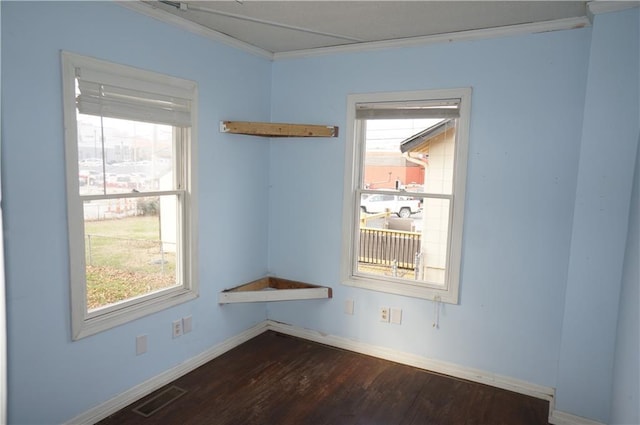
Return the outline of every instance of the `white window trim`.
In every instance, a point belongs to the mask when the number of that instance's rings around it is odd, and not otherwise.
[[[197,86],[194,82],[62,51],[61,55],[62,61],[64,123],[65,127],[65,145],[68,233],[69,243],[71,321],[71,338],[77,340],[185,302],[197,298],[199,293],[198,277],[197,198],[197,107],[198,103]],[[189,171],[185,177],[186,186],[184,196],[183,227],[178,231],[184,234],[184,258],[183,285],[158,291],[134,298],[110,307],[89,313],[87,309],[86,268],[84,237],[84,218],[78,183],[77,126],[75,96],[75,77],[77,67],[108,73],[112,76],[121,76],[128,79],[136,79],[145,82],[159,90],[161,94],[173,95],[176,90],[191,100],[191,117],[190,142],[184,144],[183,158],[189,165]]]
[[[347,96],[347,124],[345,144],[345,168],[343,210],[343,233],[341,274],[343,284],[376,291],[455,304],[459,303],[459,293],[465,196],[471,96],[472,88],[451,89],[399,92],[352,94]],[[359,208],[356,208],[360,174],[363,166],[361,149],[365,148],[358,141],[357,136],[356,105],[364,103],[416,101],[435,99],[455,99],[461,99],[455,152],[452,209],[452,226],[447,263],[447,280],[444,287],[424,284],[414,284],[409,281],[403,281],[369,275],[364,276],[355,273],[357,262],[353,246],[359,239]]]

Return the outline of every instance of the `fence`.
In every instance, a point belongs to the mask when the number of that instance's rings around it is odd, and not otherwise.
[[[416,254],[420,252],[421,246],[421,233],[413,232],[361,227],[360,231],[359,254],[358,262],[364,263],[391,266],[395,263],[398,268],[411,269],[415,269],[416,265],[415,262]]]
[[[135,198],[113,198],[115,199],[95,200],[84,203],[84,220],[98,220],[128,217],[138,215],[143,215],[139,205],[139,200]]]

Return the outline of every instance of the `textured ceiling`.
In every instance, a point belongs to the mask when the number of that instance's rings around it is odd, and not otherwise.
[[[278,53],[367,42],[392,40],[453,33],[464,31],[492,28],[587,16],[586,3],[582,1],[350,1],[246,1],[202,1],[168,2],[151,1],[146,4],[267,51]]]

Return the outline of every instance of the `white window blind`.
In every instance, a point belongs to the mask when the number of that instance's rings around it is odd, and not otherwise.
[[[459,107],[460,99],[444,99],[435,101],[413,101],[410,106],[396,102],[366,103],[358,104],[356,108],[356,119],[376,120],[385,119],[432,119],[440,118],[444,119],[453,118],[458,118],[460,115]]]
[[[183,127],[191,127],[191,100],[193,96],[191,88],[182,86],[124,77],[107,72],[94,70],[89,67],[83,66],[75,69],[79,93],[76,98],[76,105],[80,113],[99,116],[132,120]]]

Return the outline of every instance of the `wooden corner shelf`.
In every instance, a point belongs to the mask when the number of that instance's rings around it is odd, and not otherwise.
[[[220,132],[268,137],[338,137],[338,126],[303,124],[273,123],[259,122],[226,121],[220,121]]]
[[[236,303],[280,301],[284,301],[314,299],[323,299],[332,298],[332,289],[329,287],[314,285],[306,283],[269,276],[238,286],[234,288],[225,290],[219,293],[219,304]]]

